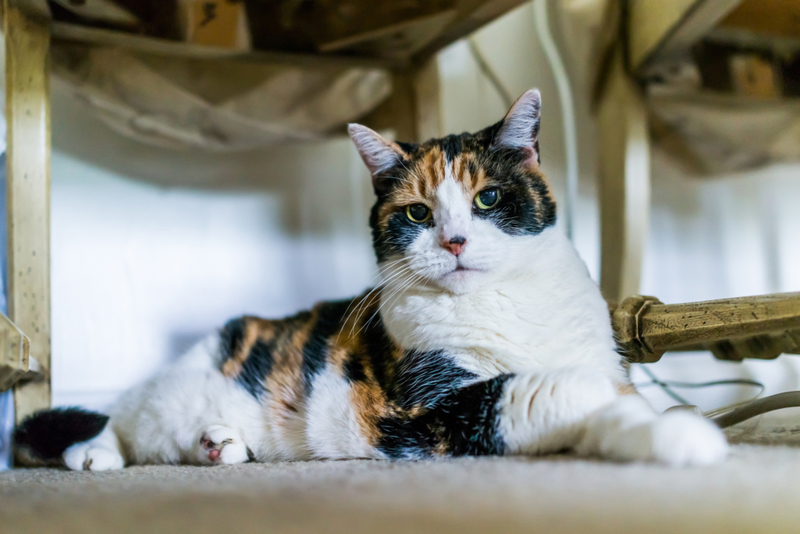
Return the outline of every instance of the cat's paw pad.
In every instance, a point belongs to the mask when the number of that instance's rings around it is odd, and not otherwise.
[[[85,443],[70,446],[65,452],[63,458],[66,465],[69,469],[77,471],[101,471],[121,469],[124,467],[124,459],[118,452],[104,447],[91,446]]]
[[[205,464],[236,464],[248,461],[248,452],[245,444],[237,432],[231,428],[219,425],[214,425],[205,429],[200,435],[198,442],[199,447],[198,456],[200,463]]]
[[[689,413],[673,412],[661,415],[652,424],[652,458],[659,462],[674,466],[691,466],[710,465],[722,462],[727,456],[729,447],[726,438],[720,429],[710,421]]]

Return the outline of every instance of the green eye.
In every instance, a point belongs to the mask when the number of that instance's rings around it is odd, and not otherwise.
[[[479,192],[474,198],[475,205],[480,209],[484,210],[489,209],[497,205],[501,196],[499,188],[495,187],[492,187]]]
[[[426,222],[431,218],[432,214],[429,208],[423,204],[413,204],[406,207],[406,214],[409,220],[416,223],[422,223]]]

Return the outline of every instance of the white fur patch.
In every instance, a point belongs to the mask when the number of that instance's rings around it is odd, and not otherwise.
[[[113,431],[107,426],[98,436],[89,441],[73,445],[64,452],[63,457],[65,465],[72,470],[101,471],[121,469],[125,466],[125,461],[121,453],[118,441]]]
[[[210,425],[223,424],[235,429],[261,461],[281,457],[269,433],[270,422],[263,416],[261,404],[233,381],[223,376],[218,369],[218,336],[213,335],[200,342],[173,365],[165,369],[153,378],[123,394],[111,410],[109,423],[102,434],[90,441],[74,445],[65,452],[65,461],[70,469],[79,469],[95,449],[113,452],[126,464],[168,464],[197,462],[197,443],[199,430]],[[96,465],[93,460],[91,469],[96,470],[99,466],[116,469],[120,462],[111,460],[107,454],[101,453]]]
[[[509,454],[539,454],[557,452],[561,450],[575,447],[583,433],[588,417],[613,402],[616,395],[611,381],[600,373],[578,368],[568,368],[557,370],[543,370],[520,374],[506,383],[500,403],[500,418],[498,429]]]
[[[452,163],[445,165],[445,178],[437,189],[436,194],[437,203],[433,213],[440,240],[445,243],[455,236],[461,236],[467,238],[467,246],[469,246],[472,229],[472,215],[471,202],[466,196],[465,191],[461,183],[456,181],[453,175]]]
[[[394,296],[391,303],[382,309],[384,321],[392,336],[406,347],[422,350],[444,350],[455,356],[459,364],[485,378],[508,372],[524,372],[533,369],[583,366],[600,371],[616,383],[625,383],[626,377],[613,337],[606,303],[571,244],[559,229],[549,228],[534,236],[507,236],[488,221],[473,220],[475,227],[484,224],[490,226],[470,232],[473,249],[469,242],[462,255],[467,265],[480,267],[481,271],[463,282],[462,286],[472,285],[466,293],[456,292],[439,283],[420,282]],[[436,274],[437,261],[427,259],[434,246],[419,239],[413,246],[409,261],[415,271]]]
[[[345,379],[326,367],[314,380],[310,399],[307,404],[307,438],[308,446],[314,457],[332,459],[357,458],[379,458],[383,457],[365,438],[356,417],[351,396],[351,386]]]

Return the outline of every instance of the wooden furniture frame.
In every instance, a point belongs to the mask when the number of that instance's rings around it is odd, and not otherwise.
[[[651,182],[649,128],[643,94],[637,83],[659,66],[684,54],[743,0],[616,0],[611,3],[607,19],[609,30],[603,35],[595,80],[596,109],[598,120],[598,143],[600,184],[601,238],[601,287],[606,297],[618,301],[639,291],[642,263],[650,216],[650,188]]]
[[[12,377],[17,379],[30,378],[33,372],[37,379],[16,388],[15,397],[16,412],[22,416],[50,405],[50,266],[49,262],[50,198],[50,113],[48,59],[50,40],[49,26],[40,9],[35,3],[5,0],[3,6],[3,22],[6,52],[7,186],[8,240],[8,313],[10,320],[3,318],[10,340],[21,345],[23,354],[16,365]],[[37,365],[31,366],[31,359],[35,359]]]
[[[800,293],[778,294],[693,303],[666,305],[654,297],[638,296],[629,297],[612,310],[612,321],[620,348],[630,361],[636,363],[651,363],[659,360],[667,350],[709,350],[720,359],[738,361],[747,358],[771,359],[783,354],[800,354]]]

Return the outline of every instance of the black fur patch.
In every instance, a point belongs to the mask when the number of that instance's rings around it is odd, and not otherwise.
[[[504,452],[505,444],[500,436],[498,427],[500,411],[499,401],[505,384],[514,375],[502,375],[487,381],[471,385],[444,399],[440,406],[428,414],[429,426],[443,429],[450,453],[456,456],[469,455],[498,455]]]
[[[26,447],[37,457],[43,460],[58,460],[66,449],[72,445],[92,439],[101,433],[110,418],[106,415],[87,411],[77,408],[58,408],[38,412],[25,419],[16,429],[14,433],[14,439],[15,447],[20,448]]]
[[[488,150],[481,158],[481,164],[487,174],[502,190],[502,196],[497,206],[488,210],[474,210],[475,216],[490,220],[505,233],[512,235],[535,235],[556,223],[556,205],[551,196],[547,185],[543,177],[526,169],[521,163],[527,155],[523,151],[512,149],[501,149],[499,150]]]
[[[422,459],[432,457],[436,440],[434,434],[423,424],[418,420],[395,417],[387,417],[378,422],[377,427],[381,436],[377,444],[378,449],[392,459]]]
[[[462,138],[465,136],[469,136],[469,134],[462,134],[461,136],[455,135],[451,135],[437,140],[437,144],[441,147],[445,155],[446,161],[449,163],[456,159],[463,151],[463,147]]]
[[[463,386],[466,382],[476,379],[477,375],[456,365],[454,361],[442,351],[426,352],[408,351],[399,366],[397,382],[397,394],[400,406],[406,409],[416,405],[420,405],[426,408],[432,408],[439,404],[442,400]]]
[[[266,391],[264,383],[272,368],[274,361],[273,357],[274,343],[268,343],[258,339],[251,348],[248,357],[244,362],[241,370],[236,379],[251,395],[257,399]]]
[[[320,305],[316,322],[303,349],[302,374],[304,378],[307,392],[311,391],[312,378],[323,369],[326,363],[329,347],[329,341],[337,335],[342,327],[343,320],[352,301],[347,299],[342,301],[327,302]]]
[[[365,381],[367,377],[366,376],[365,370],[363,362],[358,355],[350,355],[350,359],[345,362],[343,368],[345,379],[352,383]]]
[[[389,338],[380,315],[374,313],[363,319],[364,323],[363,336],[372,371],[377,382],[384,391],[391,395],[394,390],[395,381],[394,362],[390,360],[390,356],[395,348],[395,343]]]
[[[241,350],[244,337],[245,320],[244,316],[228,321],[220,332],[220,350],[222,358],[222,363],[236,355]]]
[[[455,455],[494,455],[503,453],[505,445],[498,431],[500,409],[498,405],[505,383],[514,375],[503,375],[467,386],[440,399],[436,405],[421,416],[405,419],[398,417],[388,417],[379,422],[378,427],[382,435],[378,442],[378,448],[391,458],[408,459],[429,457],[436,451]]]
[[[407,215],[402,212],[397,212],[390,216],[388,220],[383,242],[389,254],[403,254],[412,245],[424,228],[429,228],[433,225],[432,220],[424,223],[416,223],[408,219]]]
[[[419,144],[411,143],[396,141],[396,144],[406,153],[411,153],[418,149]]]

